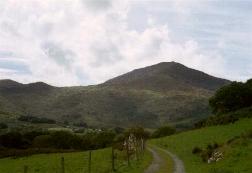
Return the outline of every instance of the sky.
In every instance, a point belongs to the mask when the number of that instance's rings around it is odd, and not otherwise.
[[[211,75],[232,80],[245,81],[252,77],[252,0],[246,0],[117,0],[0,0],[0,79],[10,79],[25,83],[40,81],[57,86],[89,85],[101,83],[107,80],[135,69],[163,62],[176,61],[189,67],[203,71]]]

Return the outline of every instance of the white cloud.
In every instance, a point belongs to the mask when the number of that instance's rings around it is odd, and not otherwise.
[[[141,31],[128,28],[129,22],[127,18],[133,3],[129,1],[107,0],[76,0],[72,1],[62,0],[45,0],[41,1],[33,0],[26,0],[20,1],[8,0],[1,3],[0,22],[0,69],[1,67],[1,52],[10,52],[15,55],[15,59],[20,59],[29,69],[30,73],[25,74],[5,69],[0,70],[0,78],[11,78],[21,82],[44,81],[59,86],[100,83],[110,78],[137,68],[142,67],[163,61],[177,61],[189,66],[196,68],[215,75],[224,75],[223,68],[225,62],[222,56],[216,51],[205,53],[196,41],[192,39],[181,42],[177,42],[171,35],[168,25],[156,23],[156,18],[150,15],[148,19],[149,25],[144,28]],[[191,3],[184,4],[185,1],[177,1],[175,5],[176,9],[190,9]]]

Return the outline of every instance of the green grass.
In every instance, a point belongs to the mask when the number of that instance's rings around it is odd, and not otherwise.
[[[24,165],[28,165],[28,173],[60,173],[61,167],[61,157],[64,157],[65,163],[65,173],[83,173],[88,172],[88,152],[77,152],[73,153],[67,153],[45,154],[33,155],[28,157],[24,157],[13,159],[15,158],[8,158],[0,159],[0,173],[23,173]],[[125,173],[137,173],[141,172],[151,163],[152,157],[149,152],[145,152],[143,157],[140,161],[132,160],[130,165],[132,166],[128,167],[126,162],[122,160],[122,154],[117,152],[117,159],[115,163],[115,166],[118,171],[116,172]],[[107,173],[111,172],[111,150],[112,149],[108,148],[104,149],[92,151],[92,158],[91,167],[92,173]]]
[[[220,144],[225,142],[235,136],[239,136],[244,132],[252,129],[252,119],[243,119],[235,123],[223,126],[219,126],[207,127],[202,129],[194,130],[163,138],[157,139],[150,141],[150,143],[168,149],[172,152],[178,155],[184,162],[187,173],[200,173],[198,172],[207,173],[213,173],[218,171],[223,173],[228,172],[238,172],[251,173],[252,169],[252,163],[251,165],[252,155],[252,141],[250,140],[246,141],[246,143],[225,147],[223,148],[224,152],[224,159],[216,163],[208,164],[203,162],[199,156],[192,154],[192,149],[195,147],[205,148],[208,144],[216,142]]]
[[[130,167],[129,167],[125,165],[117,170],[116,172],[121,173],[140,173],[144,172],[144,171],[151,163],[153,158],[150,152],[149,151],[145,151],[144,155],[143,155],[142,159],[141,159],[138,161],[131,161]]]

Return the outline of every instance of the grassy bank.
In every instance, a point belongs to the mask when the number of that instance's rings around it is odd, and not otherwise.
[[[234,144],[227,146],[221,148],[224,153],[224,159],[218,162],[214,163],[208,164],[202,161],[200,157],[192,154],[193,147],[197,147],[206,148],[208,144],[219,143],[217,144],[222,144],[226,142],[233,137],[238,136],[247,131],[252,129],[252,119],[243,119],[235,123],[227,125],[219,126],[208,127],[196,130],[185,132],[175,135],[150,141],[150,143],[168,149],[182,159],[184,162],[187,173],[196,173],[200,172],[209,173],[219,172],[224,173],[231,173],[242,172],[247,173],[251,172],[252,168],[251,162],[252,158],[252,140],[249,139],[245,141],[238,141]]]
[[[24,173],[24,166],[27,165],[28,167],[28,173],[60,173],[61,169],[61,158],[64,157],[65,173],[81,173],[88,172],[88,166],[89,152],[76,152],[74,153],[67,153],[47,154],[43,154],[33,155],[28,157],[12,158],[8,158],[0,159],[0,172],[7,173]],[[121,152],[116,152],[115,169],[116,167],[117,172],[124,173],[137,173],[141,172],[151,163],[152,157],[150,153],[146,151],[143,157],[139,161],[132,159],[130,167],[128,167],[124,157]],[[106,149],[96,150],[92,151],[92,155],[91,170],[92,173],[107,173],[111,172],[111,147]]]

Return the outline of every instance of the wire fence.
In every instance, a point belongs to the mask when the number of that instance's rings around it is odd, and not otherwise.
[[[142,159],[145,151],[141,149],[132,151],[124,150],[119,150],[112,148],[108,149],[100,150],[94,150],[86,152],[76,153],[71,153],[59,154],[53,158],[51,157],[47,159],[47,163],[43,162],[34,164],[33,162],[28,162],[24,164],[26,165],[21,166],[19,170],[16,171],[19,173],[76,173],[109,173],[117,171],[117,172],[121,170],[131,166],[131,163],[136,162]],[[46,160],[46,157],[43,159]]]

